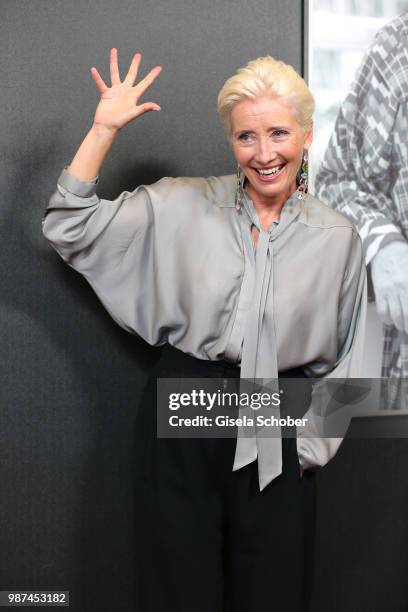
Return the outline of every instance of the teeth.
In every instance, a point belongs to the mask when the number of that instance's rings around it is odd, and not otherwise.
[[[281,170],[282,166],[277,166],[276,168],[264,170],[260,169],[256,170],[262,175],[270,175],[275,174]]]

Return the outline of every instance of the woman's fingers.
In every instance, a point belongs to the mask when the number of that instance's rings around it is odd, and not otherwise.
[[[133,57],[128,73],[124,81],[125,84],[131,87],[134,83],[136,79],[141,60],[142,56],[141,53],[136,53]]]
[[[146,102],[137,107],[137,108],[141,110],[141,114],[145,112],[154,110],[155,111],[159,111],[162,109],[161,108],[158,104],[151,102]]]
[[[112,48],[110,52],[110,70],[111,82],[112,86],[120,84],[120,78],[118,64],[118,53],[116,48]]]
[[[130,121],[142,115],[147,112],[152,111],[160,111],[161,109],[159,105],[155,103],[151,102],[148,102],[135,107],[130,113],[129,116],[129,121]]]
[[[152,111],[160,111],[161,109],[159,105],[155,103],[151,102],[147,102],[138,106],[136,106],[128,113],[127,120],[129,122],[133,120],[147,112]]]
[[[161,65],[156,67],[152,69],[144,79],[137,84],[136,88],[138,97],[142,96],[148,88],[154,81],[160,73],[162,69]]]
[[[142,53],[138,52],[133,56],[129,70],[123,82],[127,86],[132,87],[136,79],[142,57]],[[159,66],[156,66],[135,87],[138,97],[142,95],[154,81],[160,73],[163,67]],[[112,86],[121,84],[118,63],[118,52],[116,48],[112,48],[110,52],[110,73]],[[98,73],[100,81],[106,87]]]
[[[91,70],[91,75],[95,82],[101,94],[105,92],[108,88],[107,86],[100,75],[96,67],[92,67]]]

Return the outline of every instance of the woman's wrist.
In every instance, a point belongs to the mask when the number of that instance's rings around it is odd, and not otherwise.
[[[111,127],[96,123],[93,123],[90,131],[98,138],[105,139],[113,139],[116,137],[120,130],[119,128]]]
[[[93,124],[82,143],[70,165],[67,169],[70,174],[83,181],[89,181],[98,175],[105,158],[111,147],[116,137],[119,130],[111,129],[101,125]]]

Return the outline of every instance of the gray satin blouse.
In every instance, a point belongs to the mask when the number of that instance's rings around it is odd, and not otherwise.
[[[276,379],[279,371],[302,366],[307,376],[343,378],[359,377],[363,349],[366,306],[366,274],[360,237],[350,221],[309,194],[300,200],[296,191],[285,203],[279,219],[266,230],[261,227],[254,206],[246,191],[236,207],[236,179],[235,175],[204,178],[164,178],[154,184],[140,186],[132,192],[123,192],[113,201],[100,199],[96,193],[97,178],[88,182],[78,180],[64,168],[43,217],[43,233],[65,262],[86,278],[113,319],[126,330],[138,335],[151,345],[169,344],[195,357],[212,360],[224,359],[241,365],[241,378]],[[258,438],[255,431],[252,439],[238,436],[234,470],[258,458],[259,485],[261,490],[281,472],[281,438]],[[326,464],[337,451],[342,438],[309,437],[311,433],[298,428],[297,447],[300,465],[305,469]],[[253,224],[261,231],[255,248],[250,230]]]

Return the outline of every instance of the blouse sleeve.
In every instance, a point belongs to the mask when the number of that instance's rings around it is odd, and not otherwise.
[[[339,298],[338,319],[338,347],[337,358],[331,370],[322,377],[318,367],[309,366],[304,370],[308,376],[320,377],[313,387],[310,407],[304,416],[307,424],[297,427],[297,443],[299,462],[304,469],[325,465],[336,453],[349,426],[352,415],[351,406],[354,402],[356,393],[361,393],[362,389],[361,380],[357,386],[347,380],[361,377],[365,336],[365,328],[367,304],[367,288],[365,263],[361,239],[357,232],[353,230],[352,239],[347,268],[345,273]],[[330,432],[342,437],[325,437],[324,431]],[[342,394],[333,393],[333,389],[338,389],[342,386]],[[367,395],[368,389],[363,389],[363,395]],[[333,379],[344,379],[341,381],[331,381]]]
[[[97,177],[90,182],[81,181],[72,175],[64,168],[58,180],[57,188],[51,197],[42,220],[43,235],[67,264],[85,277],[113,319],[124,329],[141,337],[151,344],[159,343],[161,338],[155,336],[148,315],[154,300],[154,251],[152,247],[154,236],[153,212],[147,191],[142,185],[132,192],[123,192],[113,201],[100,199],[96,193]]]

